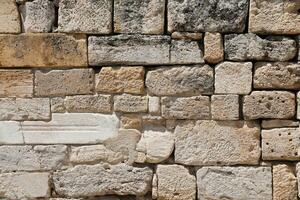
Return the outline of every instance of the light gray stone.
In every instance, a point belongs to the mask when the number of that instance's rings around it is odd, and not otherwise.
[[[261,126],[262,124],[262,128],[267,129],[276,128],[293,127],[299,127],[299,122],[294,120],[280,120],[275,119],[271,120],[262,120]]]
[[[51,112],[54,113],[62,113],[66,112],[65,101],[66,100],[62,97],[53,97],[55,98],[51,98]]]
[[[212,119],[217,120],[238,120],[239,118],[239,96],[237,95],[213,95],[211,98],[211,105]]]
[[[24,142],[23,136],[21,128],[20,122],[12,121],[0,121],[0,144],[23,144]]]
[[[143,112],[147,112],[148,110],[148,98],[145,96],[137,96],[125,94],[123,95],[114,96],[114,110],[117,112],[132,113]]]
[[[21,31],[21,24],[18,11],[18,8],[14,0],[3,0],[1,1],[0,14],[0,33],[20,33]]]
[[[148,105],[149,113],[152,115],[160,115],[161,113],[161,102],[160,97],[153,96],[149,96],[148,99]]]
[[[172,40],[171,42],[170,55],[170,63],[168,64],[193,64],[204,63],[203,54],[201,48],[200,50],[200,45],[198,41],[182,40]]]

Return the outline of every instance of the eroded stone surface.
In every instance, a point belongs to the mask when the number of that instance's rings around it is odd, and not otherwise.
[[[293,127],[299,127],[299,122],[294,120],[279,120],[276,119],[272,120],[262,120],[262,124],[261,122],[262,128],[270,129],[272,128],[276,128]]]
[[[134,129],[141,130],[142,128],[142,120],[140,116],[126,115],[125,115],[121,117],[121,127],[125,129]]]
[[[203,36],[202,37],[202,33],[200,33],[194,32],[196,33],[190,32],[173,32],[171,35],[172,38],[175,39],[179,39],[194,40],[201,40]]]
[[[224,58],[224,54],[223,39],[221,34],[219,33],[213,33],[207,32],[206,34],[205,32],[204,43],[204,59],[209,63],[213,63],[213,64],[221,62]]]
[[[212,119],[217,120],[238,120],[239,118],[239,96],[237,95],[213,95],[211,98],[211,105]]]
[[[21,24],[20,20],[17,6],[14,0],[3,0],[1,1],[0,14],[0,33],[20,33],[21,31]]]
[[[55,98],[51,98],[51,112],[56,113],[62,113],[66,112],[65,103],[64,99],[65,100],[63,97],[53,97]]]
[[[124,95],[115,96],[114,99],[114,110],[118,112],[131,113],[143,112],[147,112],[148,108],[148,98],[145,96],[136,96],[124,94]]]
[[[172,40],[171,42],[170,55],[170,63],[168,64],[193,64],[204,63],[203,55],[202,50],[201,50],[199,45],[200,45],[197,41],[183,40]]]

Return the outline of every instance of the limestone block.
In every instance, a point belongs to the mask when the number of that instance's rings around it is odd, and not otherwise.
[[[148,110],[148,98],[145,96],[137,96],[125,94],[123,95],[114,96],[114,110],[117,112],[132,113],[143,112],[147,112]]]
[[[149,96],[148,99],[148,105],[149,113],[152,115],[160,115],[161,113],[161,106],[160,97],[153,96]]]
[[[280,120],[275,119],[271,120],[262,120],[261,126],[262,124],[262,128],[267,129],[276,128],[293,127],[299,127],[299,122],[294,120]]]
[[[202,33],[192,32],[181,32],[175,31],[177,32],[173,32],[171,35],[171,38],[174,39],[179,39],[194,40],[201,40],[203,36],[202,37]]]
[[[53,97],[55,98],[51,98],[51,112],[54,113],[62,113],[66,112],[65,101],[66,100],[62,97]]]
[[[238,120],[239,118],[239,96],[237,95],[213,95],[211,98],[211,105],[212,119],[217,120]]]
[[[125,115],[121,117],[121,127],[124,129],[134,129],[141,130],[142,128],[142,121],[141,117],[132,115]]]
[[[224,53],[223,40],[222,35],[219,33],[213,33],[207,32],[206,34],[205,32],[204,43],[204,58],[208,63],[212,63],[215,64],[220,62],[223,61],[224,57]]]
[[[0,144],[23,144],[24,142],[23,136],[21,128],[20,122],[12,121],[0,121]]]
[[[20,20],[17,6],[14,0],[3,0],[1,1],[0,14],[0,33],[20,33],[21,31],[21,24]]]
[[[193,64],[204,63],[203,55],[202,51],[199,46],[200,46],[198,41],[182,40],[173,40],[171,41],[170,54],[170,63],[168,64]]]

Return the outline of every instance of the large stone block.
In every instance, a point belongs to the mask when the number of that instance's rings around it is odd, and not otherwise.
[[[200,200],[217,199],[223,199],[224,197],[228,199],[251,199],[272,200],[272,172],[270,167],[204,167],[197,171],[197,175],[198,197]]]
[[[82,67],[87,66],[87,59],[86,36],[77,36],[77,37],[69,35],[54,33],[49,33],[47,34],[30,34],[8,35],[0,35],[0,67]]]
[[[201,120],[199,121],[188,121],[180,123],[175,129],[175,162],[178,163],[188,165],[225,165],[248,164],[253,165],[258,164],[260,157],[260,126],[254,122],[246,121],[209,121]]]
[[[138,96],[123,94],[125,95],[122,95],[114,96],[114,110],[117,112],[131,113],[146,112],[148,111],[148,100],[147,96]]]
[[[17,6],[14,0],[3,0],[1,1],[0,14],[0,33],[20,33],[21,31],[21,24],[20,20]]]

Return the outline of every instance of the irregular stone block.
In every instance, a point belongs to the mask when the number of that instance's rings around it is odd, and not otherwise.
[[[62,113],[66,112],[65,103],[65,99],[62,97],[53,97],[55,98],[51,98],[51,112],[54,113]]]
[[[215,71],[215,93],[220,94],[248,94],[251,92],[252,86],[252,63],[250,62],[243,63],[233,62],[224,62],[216,66]]]
[[[30,146],[0,146],[0,155],[1,159],[0,166],[0,172],[19,171],[38,171],[53,170],[60,169],[64,162],[67,157],[67,146],[62,145],[44,146],[39,145],[34,147]]]
[[[207,96],[200,96],[196,97],[163,97],[161,101],[162,101],[162,116],[167,119],[209,119],[210,117],[210,98]]]
[[[96,91],[98,92],[113,93],[122,93],[143,94],[144,92],[144,81],[145,71],[144,67],[122,67],[118,68],[108,67],[103,67],[100,72],[100,73],[96,75]]]
[[[119,0],[114,1],[114,32],[119,33],[126,33],[157,34],[164,34],[164,20],[165,4],[165,0],[145,0],[141,1],[129,0],[125,1]]]
[[[254,60],[261,61],[287,61],[293,59],[295,56],[297,51],[296,47],[296,43],[294,40],[287,37],[268,37],[264,39],[252,33],[246,34],[235,34],[225,35],[225,59],[236,61]]]
[[[152,115],[160,115],[161,113],[161,106],[160,97],[149,96],[148,99],[148,105],[149,113]]]
[[[77,36],[77,37],[69,35],[54,33],[49,33],[47,34],[30,34],[8,35],[0,35],[0,66],[3,67],[82,67],[87,66],[87,57],[86,40],[85,36]]]
[[[259,63],[255,63],[255,69],[253,81],[254,81],[254,88],[263,89],[293,89],[298,90],[300,87],[300,62],[299,64],[295,63],[279,62],[272,63],[260,62]]]
[[[23,144],[24,142],[23,136],[21,128],[20,122],[10,121],[0,121],[0,144]]]
[[[21,99],[23,98],[0,98],[0,120],[4,121],[5,120],[13,120],[17,121],[32,120],[50,120],[50,103],[49,99],[43,98]]]
[[[89,113],[52,113],[52,120],[48,122],[34,121],[28,122],[22,122],[22,130],[24,137],[25,143],[30,144],[84,144],[88,143],[89,144],[102,142],[107,139],[118,134],[119,122],[118,118],[114,115],[95,114]]]
[[[203,199],[220,199],[224,198],[233,199],[259,199],[272,200],[272,173],[270,167],[204,167],[197,171],[198,198],[202,200]]]
[[[132,195],[141,196],[146,194],[151,188],[152,177],[153,173],[151,169],[147,167],[141,168],[134,167],[125,165],[124,163],[119,165],[80,165],[70,169],[64,171],[56,172],[55,171],[53,175],[54,189],[58,195],[72,197],[98,196],[101,195],[101,196],[110,194],[125,195]]]
[[[204,43],[204,58],[208,63],[212,63],[215,64],[220,62],[224,60],[224,54],[223,39],[221,34],[219,33],[213,33],[207,32],[206,34],[205,32]]]
[[[148,72],[146,78],[146,86],[150,94],[160,96],[190,96],[204,94],[212,94],[213,92],[214,76],[213,69],[207,65],[201,66],[196,65],[191,67],[187,66],[182,66],[169,68],[165,67],[159,68]]]
[[[161,199],[168,200],[195,200],[196,198],[196,178],[192,175],[190,174],[188,169],[183,166],[177,165],[158,165],[156,171],[158,183],[157,191],[158,189],[158,199],[161,200]]]
[[[204,63],[203,55],[202,51],[199,47],[199,43],[197,41],[181,40],[173,40],[171,41],[170,54],[170,63],[168,64],[193,64]]]
[[[3,0],[1,1],[0,16],[0,33],[20,33],[21,31],[21,24],[20,20],[17,6],[14,0]]]
[[[117,112],[131,113],[146,112],[148,111],[148,98],[145,96],[136,96],[124,94],[125,95],[114,96],[114,110]]]
[[[16,173],[8,173],[0,174],[0,191],[1,197],[7,198],[10,199],[29,199],[42,198],[49,197],[50,193],[50,189],[48,183],[50,174],[48,173],[38,173],[40,172],[33,173],[20,172]]]
[[[169,54],[170,48],[170,36],[156,36],[134,35],[117,35],[115,36],[104,37],[102,36],[97,37],[95,36],[90,36],[88,39],[88,51],[89,65],[93,66],[106,65],[155,65],[159,64],[168,63],[170,58]]]
[[[188,32],[174,32],[171,34],[171,38],[174,39],[179,39],[194,40],[201,40],[202,38],[202,33],[200,33],[194,32],[196,33]]]
[[[64,96],[68,95],[91,94],[93,91],[93,87],[94,73],[92,69],[71,69],[69,70],[61,70],[41,71],[39,70],[35,72],[35,83],[34,90],[36,96]]]
[[[298,121],[290,120],[279,120],[275,119],[273,120],[262,120],[261,127],[267,129],[276,128],[293,127],[299,127],[299,123]]]
[[[139,116],[125,115],[126,116],[121,116],[121,127],[125,129],[134,129],[141,130],[142,128],[142,120]]]
[[[32,97],[33,91],[33,74],[31,70],[0,70],[0,97]]]
[[[260,126],[254,122],[246,121],[209,121],[201,120],[199,121],[188,121],[178,124],[175,129],[175,162],[178,163],[188,165],[226,165],[245,164],[254,165],[258,163],[260,158]]]
[[[212,119],[217,120],[238,120],[239,118],[239,96],[237,95],[213,95],[211,98],[211,105]]]
[[[113,8],[112,10],[113,5],[112,0],[103,0],[91,1],[79,0],[75,1],[65,0],[59,0],[58,24],[58,31],[61,32],[82,33],[101,34],[108,34],[112,32],[112,22]]]
[[[267,118],[276,119],[286,119],[293,118],[295,114],[295,96],[292,92],[278,91],[253,91],[251,94],[244,97],[243,112],[245,119],[256,119],[263,118],[263,119]]]
[[[265,0],[251,0],[250,3],[249,29],[249,32],[253,32],[261,34],[300,34],[300,18],[299,13],[300,3],[299,1],[277,0],[263,1]]]

